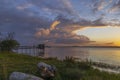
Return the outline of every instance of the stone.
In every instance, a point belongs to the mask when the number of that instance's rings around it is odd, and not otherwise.
[[[44,79],[51,78],[55,77],[56,70],[57,70],[55,66],[50,65],[43,62],[39,62],[41,63],[38,63],[38,66],[37,64],[39,71],[40,74]]]
[[[19,72],[15,72],[11,73],[11,74],[9,78],[9,80],[44,80],[41,78],[37,77],[33,75],[23,73]]]

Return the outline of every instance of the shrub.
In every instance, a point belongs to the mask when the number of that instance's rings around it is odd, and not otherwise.
[[[2,40],[0,44],[1,50],[2,51],[13,51],[11,50],[20,44],[15,40],[3,40],[3,42]]]

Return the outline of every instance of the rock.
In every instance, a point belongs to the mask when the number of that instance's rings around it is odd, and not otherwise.
[[[39,62],[41,63],[38,63],[39,72],[41,76],[45,79],[47,78],[51,78],[55,77],[56,69],[56,67],[45,63],[43,62]]]
[[[36,77],[36,76],[23,73],[19,72],[15,72],[11,73],[11,74],[9,78],[9,80],[44,80],[42,78]]]

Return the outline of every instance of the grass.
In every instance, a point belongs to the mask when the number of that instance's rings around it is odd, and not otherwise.
[[[92,68],[89,62],[75,62],[74,59],[70,58],[67,57],[64,61],[60,61],[55,58],[43,59],[36,57],[35,57],[24,55],[11,53],[3,52],[1,53],[0,54],[0,80],[8,80],[8,78],[10,74],[11,73],[15,71],[22,72],[35,75],[38,76],[40,76],[37,70],[38,70],[37,65],[37,63],[42,62],[49,63],[47,64],[55,65],[57,68],[57,73],[55,78],[53,79],[56,80],[120,80],[120,74],[116,74],[104,72],[102,72],[98,70]]]

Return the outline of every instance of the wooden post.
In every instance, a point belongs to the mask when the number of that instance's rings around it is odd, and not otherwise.
[[[44,54],[45,50],[45,44],[39,44],[38,47],[39,50],[40,48],[40,51],[39,55]]]

